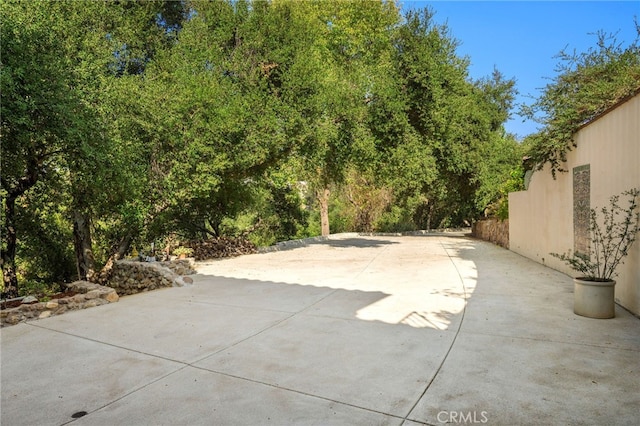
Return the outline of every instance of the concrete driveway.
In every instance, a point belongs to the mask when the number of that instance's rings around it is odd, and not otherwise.
[[[571,278],[498,247],[456,233],[401,237],[341,235],[297,248],[199,264],[193,285],[124,297],[117,303],[8,327],[1,330],[1,425],[18,425],[218,425],[311,424],[322,425],[408,425],[449,423],[510,425],[527,424],[638,424],[640,410],[640,320],[618,307],[614,320],[592,320],[572,313],[572,283]]]

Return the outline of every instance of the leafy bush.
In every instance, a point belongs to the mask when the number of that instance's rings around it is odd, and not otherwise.
[[[527,138],[531,145],[529,154],[540,169],[548,163],[554,176],[559,171],[564,171],[563,164],[566,160],[566,155],[575,145],[573,138],[576,131],[582,126],[593,119],[624,98],[640,90],[640,47],[638,38],[625,48],[612,36],[599,32],[597,45],[581,53],[562,51],[556,56],[561,60],[557,67],[560,72],[544,90],[543,94],[533,105],[523,107],[521,113],[540,122],[544,127],[542,131]],[[640,36],[640,28],[636,23],[636,28]]]
[[[16,224],[22,231],[17,246],[17,254],[16,269],[24,281],[35,282],[60,283],[72,281],[76,273],[75,260],[72,242],[72,226],[67,217],[67,212],[65,208],[56,203],[61,195],[44,192],[44,185],[37,185],[32,192],[26,195],[23,201],[16,209]]]
[[[407,211],[398,206],[393,206],[387,211],[382,213],[382,214],[376,223],[376,230],[380,232],[405,232],[417,229],[415,225]]]
[[[502,220],[508,219],[509,215],[509,210],[508,197],[510,192],[520,191],[525,189],[524,182],[524,170],[522,166],[519,166],[510,172],[510,178],[504,183],[500,189],[500,199],[495,204],[495,216]]]
[[[624,208],[619,206],[620,195],[612,196],[610,200],[610,208],[604,207],[599,210],[603,219],[600,223],[597,209],[590,209],[589,225],[590,237],[590,253],[574,253],[568,252],[564,254],[551,253],[551,255],[564,261],[573,269],[582,274],[586,278],[593,281],[608,281],[617,275],[617,266],[623,262],[635,240],[640,226],[640,208],[638,201],[640,190],[632,189],[621,194],[628,197],[628,206]]]
[[[19,296],[33,296],[37,298],[41,302],[49,300],[51,296],[61,291],[62,290],[57,284],[53,284],[35,280],[22,279],[20,282],[21,284],[19,291]]]
[[[175,249],[174,248],[173,254],[177,256],[179,256],[183,255],[188,256],[192,254],[193,253],[193,249],[187,247],[181,246],[180,246]]]

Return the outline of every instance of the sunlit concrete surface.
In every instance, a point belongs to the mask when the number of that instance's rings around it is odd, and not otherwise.
[[[1,329],[1,425],[57,425],[69,423],[88,425],[201,425],[301,424],[336,425],[480,423],[487,424],[636,424],[640,402],[640,320],[618,307],[614,320],[592,320],[572,314],[572,278],[498,247],[456,233],[418,236],[359,236],[349,233],[272,252],[199,263],[193,285],[124,297],[117,303]]]

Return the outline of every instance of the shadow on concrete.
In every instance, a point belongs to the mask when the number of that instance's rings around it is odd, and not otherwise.
[[[232,277],[221,275],[199,273],[194,276],[194,285],[183,289],[184,293],[174,295],[167,292],[165,296],[196,303],[211,304],[234,307],[270,310],[293,314],[307,314],[314,315],[334,316],[349,319],[357,319],[356,312],[360,309],[378,302],[392,295],[379,291],[368,291],[357,289],[346,289],[308,284],[291,283]],[[157,292],[157,297],[164,297],[165,293]]]
[[[388,245],[399,244],[399,242],[386,240],[378,240],[359,238],[347,238],[345,239],[328,239],[324,241],[314,241],[309,244],[314,245],[327,245],[332,247],[341,248],[375,248],[384,246]]]
[[[381,239],[374,240],[356,237],[339,238],[340,234],[334,234],[328,237],[319,236],[296,240],[283,241],[267,247],[260,247],[257,252],[264,253],[292,250],[313,245],[327,245],[332,247],[349,248],[373,248],[393,244],[399,244],[398,242]],[[363,235],[363,237],[370,237],[373,235]]]
[[[408,297],[404,294],[395,294],[388,292],[367,290],[362,288],[343,288],[337,284],[331,287],[312,284],[288,283],[201,273],[196,276],[193,287],[187,289],[178,297],[193,303],[256,309],[261,310],[265,309],[290,313],[296,315],[308,315],[383,323],[389,325],[402,325],[414,328],[429,328],[441,331],[449,330],[452,324],[457,328],[464,303],[464,294],[454,290],[435,290],[431,292],[434,296],[458,299],[462,302],[451,309],[445,308],[421,299]],[[157,297],[169,296],[169,293],[156,292]]]
[[[428,311],[419,311],[421,312],[414,311],[404,317],[399,323],[400,324],[407,325],[416,328],[430,328],[438,330],[446,330],[456,316],[460,315],[460,313],[455,313],[441,310],[439,311],[432,310]]]
[[[616,318],[608,320],[595,320],[574,315],[572,308],[572,285],[570,277],[493,244],[472,238],[448,237],[442,242],[465,284],[467,302],[459,335],[430,386],[407,418],[427,424],[457,423],[454,417],[464,415],[485,424],[629,424],[637,421],[638,369],[637,357],[640,352],[640,330],[638,320],[616,306]],[[609,404],[601,405],[599,400],[607,400]]]
[[[429,299],[429,291],[417,291],[416,296],[393,294],[395,287],[381,287],[384,291],[366,290],[365,275],[360,288],[306,284],[229,277],[213,274],[195,275],[193,285],[123,297],[120,302],[2,329],[2,424],[180,424],[299,424],[304,423],[345,424],[437,424],[464,416],[488,424],[637,424],[638,366],[640,335],[637,319],[619,309],[613,320],[593,320],[575,316],[571,309],[571,278],[494,245],[449,235],[433,248],[444,247],[458,273],[444,274],[437,280],[464,280],[465,292],[444,286],[431,290],[435,304],[403,304],[402,295],[412,300]],[[352,238],[322,242],[343,247],[381,247],[397,242]],[[444,297],[467,298],[465,310],[444,311]],[[71,417],[80,410],[88,413],[82,420]],[[345,417],[334,417],[342,409]],[[443,254],[436,258],[450,262]]]

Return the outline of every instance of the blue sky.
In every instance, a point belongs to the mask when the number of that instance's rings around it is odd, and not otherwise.
[[[537,97],[543,87],[549,82],[548,78],[554,76],[558,61],[554,56],[565,47],[571,51],[582,52],[596,45],[596,32],[602,30],[608,33],[617,33],[616,40],[626,47],[636,39],[634,16],[640,21],[640,1],[566,1],[562,2],[544,1],[419,1],[399,0],[403,10],[431,7],[436,13],[434,18],[437,23],[447,23],[453,37],[461,42],[457,55],[470,57],[470,77],[476,79],[491,75],[494,66],[508,78],[515,78],[518,93],[516,103],[532,103],[531,96]],[[536,131],[538,124],[516,115],[517,108],[514,108],[513,118],[506,123],[506,130],[521,138]]]

